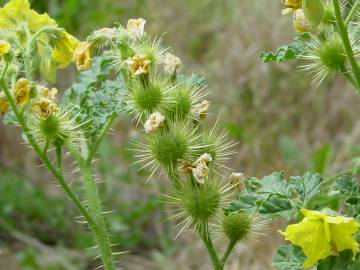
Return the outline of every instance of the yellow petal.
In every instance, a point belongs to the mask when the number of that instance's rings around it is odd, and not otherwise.
[[[66,32],[63,32],[63,37],[55,40],[54,39],[55,47],[52,55],[54,60],[59,64],[59,68],[64,68],[72,62],[74,52],[78,46],[80,42],[77,39]]]

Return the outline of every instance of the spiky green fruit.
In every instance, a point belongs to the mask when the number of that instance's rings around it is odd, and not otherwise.
[[[239,212],[240,213],[236,213],[230,214],[224,217],[222,225],[223,227],[224,234],[232,241],[237,242],[243,240],[245,240],[250,233],[251,231],[251,220],[248,214]]]
[[[168,109],[168,114],[171,119],[176,119],[180,120],[186,118],[191,112],[192,102],[193,104],[192,90],[190,86],[186,84],[178,84],[173,90],[170,94],[170,98],[172,101]]]
[[[338,71],[345,67],[347,59],[346,57],[346,53],[342,42],[340,38],[338,37],[333,37],[326,41],[321,43],[319,49],[318,56],[322,65],[326,67],[329,71]]]

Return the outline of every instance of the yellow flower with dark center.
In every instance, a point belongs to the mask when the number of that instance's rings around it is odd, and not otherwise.
[[[32,110],[39,114],[42,118],[46,119],[54,113],[58,111],[59,110],[57,105],[55,101],[49,98],[43,97],[33,103],[32,106]]]
[[[6,113],[7,111],[8,113],[9,107],[9,103],[7,97],[3,94],[5,93],[0,93],[0,115],[2,115]]]
[[[14,90],[14,96],[17,104],[21,104],[19,105],[25,104],[29,101],[30,95],[30,89],[31,91],[30,83],[27,79],[21,78],[16,82]]]
[[[91,44],[87,42],[81,42],[75,51],[74,55],[74,59],[73,59],[76,64],[78,70],[80,71],[89,69],[91,66],[92,61],[91,56]]]
[[[151,65],[151,60],[149,60],[147,56],[142,54],[137,54],[139,55],[135,55],[124,62],[126,66],[128,66],[132,75],[132,76],[143,75],[141,74],[146,74],[149,72]]]
[[[285,239],[302,248],[307,259],[304,263],[303,267],[306,268],[313,266],[318,261],[326,258],[331,255],[335,255],[344,250],[351,249],[354,255],[359,251],[359,245],[352,236],[359,230],[360,224],[351,218],[340,216],[333,216],[317,211],[312,211],[305,209],[300,210],[305,216],[303,220],[299,223],[287,226],[285,233]]]
[[[11,49],[11,45],[6,41],[2,40],[0,40],[0,57],[4,55],[9,53]]]

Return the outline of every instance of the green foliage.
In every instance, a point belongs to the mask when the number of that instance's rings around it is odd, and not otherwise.
[[[291,177],[287,182],[282,172],[276,172],[268,176],[266,176],[262,179],[252,178],[246,180],[246,189],[240,193],[237,200],[232,202],[227,210],[227,211],[232,212],[242,211],[251,212],[257,211],[262,215],[269,218],[279,215],[289,220],[301,208],[306,208],[310,200],[316,195],[320,193],[320,189],[323,178],[318,174],[307,173],[302,176]]]
[[[282,62],[295,59],[301,58],[301,56],[305,55],[307,51],[306,43],[303,41],[307,41],[310,39],[310,35],[307,33],[303,33],[296,37],[290,44],[279,47],[276,52],[263,52],[260,56],[265,63],[270,62],[276,61],[277,62]]]
[[[360,212],[360,187],[359,183],[356,178],[353,178],[347,175],[339,177],[338,177],[334,185],[334,190],[338,191],[342,194],[342,198],[344,201],[348,211],[352,216],[358,216]]]
[[[304,262],[306,258],[301,248],[297,246],[291,245],[287,245],[283,246],[280,246],[277,250],[273,258],[273,260],[272,265],[278,269],[279,270],[301,270],[303,269],[302,265]]]
[[[319,262],[317,269],[320,270],[356,270],[360,269],[360,257],[358,254],[353,260],[353,254],[351,250],[347,250],[342,252],[337,256],[331,256]]]
[[[80,73],[78,82],[73,84],[65,93],[63,101],[65,105],[71,106],[75,106],[72,113],[76,116],[76,120],[81,124],[88,138],[94,138],[104,126],[106,122],[113,113],[120,114],[122,110],[122,98],[126,90],[126,87],[120,75],[116,75],[115,79],[111,79],[114,75],[108,65],[109,61],[101,57],[95,57],[91,69]]]

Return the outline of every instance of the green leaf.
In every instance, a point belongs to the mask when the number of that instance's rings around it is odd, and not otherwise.
[[[317,172],[318,173],[323,174],[325,170],[329,160],[331,153],[331,146],[328,144],[324,144],[319,148],[315,150],[312,156],[312,163],[313,171]]]
[[[293,207],[289,199],[280,196],[276,194],[275,194],[273,195],[272,195],[266,200],[262,202],[259,208],[259,213],[269,217],[269,218],[273,218],[274,216],[279,215],[285,218],[287,218],[292,215]]]
[[[306,258],[301,248],[297,246],[291,245],[286,245],[278,248],[273,258],[272,264],[276,269],[281,270],[303,270],[302,266]]]
[[[105,58],[95,57],[92,66],[90,70],[82,72],[79,77],[79,81],[72,86],[65,92],[64,99],[64,104],[75,108],[74,110],[74,115],[79,123],[81,123],[86,136],[91,139],[96,137],[98,133],[102,128],[110,116],[115,113],[120,115],[122,108],[122,98],[126,90],[125,84],[121,76],[117,75],[113,80],[114,75],[108,65],[109,61]]]
[[[301,176],[291,177],[290,180],[290,184],[292,189],[301,201],[304,208],[305,207],[306,207],[308,203],[311,199],[313,197],[321,191],[320,188],[323,181],[323,178],[318,174],[312,174],[308,172]]]
[[[353,260],[353,254],[351,250],[347,250],[342,252],[337,256],[331,256],[319,262],[317,270],[356,270],[360,269],[360,258],[359,254],[355,260]]]
[[[306,54],[306,43],[303,41],[306,41],[310,39],[310,37],[309,33],[303,33],[296,37],[294,41],[287,45],[282,46],[278,48],[276,52],[263,52],[260,56],[265,63],[270,62],[276,61],[277,62],[282,62],[294,59],[298,59],[301,56]]]
[[[334,185],[334,190],[339,191],[342,195],[344,201],[350,213],[354,216],[358,216],[360,212],[360,186],[356,179],[353,179],[351,176],[345,175],[337,178]]]

